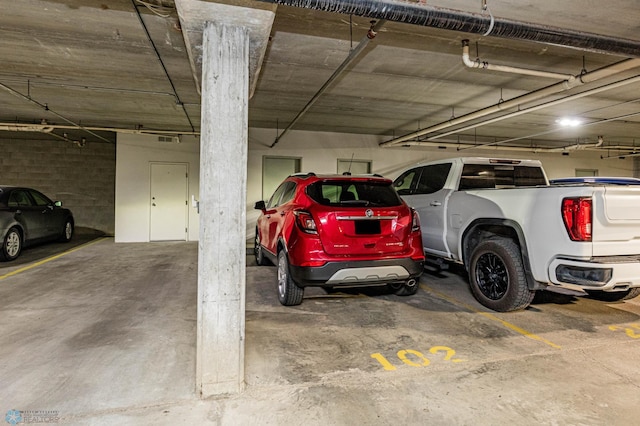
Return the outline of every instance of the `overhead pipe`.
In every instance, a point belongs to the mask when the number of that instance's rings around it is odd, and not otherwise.
[[[349,15],[362,16],[447,30],[517,40],[521,40],[568,47],[593,52],[626,57],[640,57],[640,42],[633,40],[518,21],[498,18],[481,14],[431,6],[423,3],[412,3],[389,0],[259,0],[264,2]]]
[[[573,77],[571,74],[564,74],[552,72],[541,71],[517,67],[492,64],[485,61],[481,61],[479,58],[473,61],[469,58],[469,40],[465,38],[462,42],[463,51],[462,58],[464,64],[470,68],[483,69],[510,73],[514,73],[539,77],[550,78],[560,80],[567,80]]]
[[[363,37],[357,46],[353,49],[351,51],[347,57],[340,65],[323,85],[313,96],[310,100],[275,140],[270,146],[272,149],[288,131],[292,129],[293,127],[320,97],[342,73],[346,68],[350,64],[358,57],[368,44],[375,37],[386,21],[385,20],[381,20],[372,24],[365,37]]]
[[[535,137],[560,131],[561,129],[557,128],[555,129],[549,130],[534,134],[525,136],[512,138],[485,144],[482,146],[495,146],[506,143],[525,139],[529,139]],[[581,125],[581,127],[586,127],[615,121],[624,120],[628,119],[632,117],[636,117],[640,115],[640,112],[633,112],[635,113],[624,114],[624,115],[602,119],[586,123]],[[471,148],[461,148],[460,151]]]
[[[200,132],[153,129],[142,128],[138,129],[91,126],[83,126],[83,130],[124,133],[129,134],[176,136],[199,136]],[[45,124],[30,124],[22,123],[0,122],[0,131],[25,131],[49,133],[56,129],[60,129],[71,130],[78,129],[78,125],[71,125],[53,124],[49,123]]]
[[[589,144],[574,144],[562,147],[553,147],[555,148],[533,146],[529,147],[523,146],[512,146],[504,147],[504,150],[521,152],[538,153],[552,153],[565,152],[577,150],[599,151],[606,150],[615,150],[636,152],[640,150],[640,147],[636,147],[612,145],[603,146],[599,139],[597,143]],[[446,139],[433,146],[440,149],[444,149],[451,148],[457,151],[466,150],[493,150],[495,151],[500,149],[496,144],[476,144],[468,142],[463,142],[453,139]],[[414,141],[410,141],[402,146],[423,146],[420,142]],[[531,136],[514,139],[520,140],[530,138]]]
[[[195,128],[183,102],[181,100],[171,77],[159,52],[154,41],[153,40],[147,27],[138,8],[138,5],[135,0],[132,0],[133,7],[138,19],[155,54],[172,89],[176,102],[182,109],[192,131],[195,132]],[[148,7],[145,3],[140,3]],[[153,9],[150,9],[153,13]]]
[[[442,130],[512,108],[519,107],[523,104],[539,100],[561,92],[567,91],[576,87],[602,79],[640,66],[640,59],[628,59],[619,62],[582,75],[572,76],[568,79],[529,93],[493,105],[438,124],[380,143],[380,146],[385,147],[397,145],[409,140],[434,132]],[[478,127],[477,124],[472,127]]]
[[[34,132],[49,133],[53,131],[54,127],[50,125],[44,124],[26,124],[14,123],[4,124],[0,123],[0,131],[11,131],[18,132],[22,131],[27,132]]]
[[[76,129],[80,129],[92,135],[97,138],[109,143],[113,142],[97,134],[85,127],[81,125],[50,109],[47,104],[43,104],[24,94],[8,86],[3,83],[0,83],[0,87],[3,88],[15,96],[25,100],[36,105],[49,113],[50,113],[70,124]]]
[[[603,136],[598,136],[597,142],[592,144],[583,144],[577,143],[572,145],[550,149],[551,152],[560,152],[578,150],[583,150],[593,148],[598,148],[602,146],[604,142]]]
[[[443,137],[491,124],[521,115],[533,112],[542,109],[547,108],[602,92],[615,89],[626,85],[640,82],[640,76],[635,76],[612,83],[601,86],[572,95],[526,108],[520,108],[516,111],[509,113],[490,119],[446,132],[423,139],[419,142],[434,142]]]

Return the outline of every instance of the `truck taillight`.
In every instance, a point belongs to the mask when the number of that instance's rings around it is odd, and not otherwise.
[[[574,241],[592,241],[592,198],[576,197],[578,198],[564,198],[562,204],[562,215],[564,223],[570,238]]]
[[[304,232],[313,234],[317,234],[317,230],[315,222],[311,214],[305,211],[295,211],[294,213],[296,217],[296,221],[298,225]]]
[[[411,231],[414,232],[419,231],[420,229],[420,221],[418,213],[415,210],[411,209],[412,213],[412,224]]]

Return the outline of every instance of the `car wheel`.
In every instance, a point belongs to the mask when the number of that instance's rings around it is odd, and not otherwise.
[[[613,302],[627,300],[632,299],[640,295],[640,288],[633,288],[625,291],[609,292],[592,290],[587,292],[590,297],[597,300],[609,302]]]
[[[394,293],[399,296],[407,296],[414,295],[417,293],[419,285],[418,281],[414,279],[408,279],[405,283],[401,283],[389,286]]]
[[[69,219],[67,219],[64,226],[62,234],[60,238],[60,241],[64,242],[68,242],[72,239],[74,231],[74,227],[73,222]]]
[[[259,233],[257,229],[256,230],[255,240],[254,253],[255,259],[258,266],[266,265],[268,263],[267,262],[264,256],[263,249],[261,245],[261,241]]]
[[[526,308],[534,298],[535,292],[528,289],[526,279],[519,248],[512,240],[504,238],[492,238],[478,244],[472,255],[469,270],[469,282],[471,290],[474,296],[480,303],[489,308],[501,312],[507,312]]]
[[[284,250],[281,250],[278,254],[278,266],[277,270],[278,282],[278,297],[281,304],[287,306],[298,305],[302,303],[304,293],[304,289],[297,286],[290,275],[288,258]]]
[[[22,237],[18,229],[14,227],[11,227],[5,236],[3,241],[2,248],[0,252],[0,256],[3,260],[10,261],[16,259],[20,255],[22,248]]]

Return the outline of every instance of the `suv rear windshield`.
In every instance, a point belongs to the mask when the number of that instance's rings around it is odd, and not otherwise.
[[[400,206],[402,202],[398,195],[389,182],[383,182],[337,181],[319,181],[312,184],[307,187],[307,195],[319,204],[330,206],[361,206],[384,207]]]
[[[504,164],[465,164],[463,170],[459,185],[459,190],[494,188],[508,188],[530,186],[545,185],[547,184],[541,168],[537,167],[506,165]]]

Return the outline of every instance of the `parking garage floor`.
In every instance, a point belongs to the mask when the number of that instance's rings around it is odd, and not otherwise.
[[[637,424],[640,413],[640,300],[611,304],[566,295],[541,294],[527,310],[513,313],[492,313],[472,299],[462,271],[425,272],[418,295],[402,298],[378,289],[329,294],[320,289],[307,290],[302,306],[280,307],[275,292],[275,267],[259,267],[247,256],[246,357],[246,390],[238,395],[200,400],[195,393],[195,371],[197,243],[115,244],[111,238],[97,238],[59,254],[38,254],[39,246],[23,253],[35,258],[22,264],[0,264],[0,411],[9,424],[17,418],[75,425],[356,425],[628,425]]]

